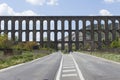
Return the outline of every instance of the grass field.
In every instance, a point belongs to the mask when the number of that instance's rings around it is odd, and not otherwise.
[[[7,56],[2,56],[2,54],[4,53],[0,52],[0,69],[1,69],[11,66],[18,64],[27,62],[41,57],[48,55],[49,54],[43,53],[37,53],[37,54],[30,52],[23,52],[22,55],[16,55],[5,57]]]
[[[98,51],[94,52],[90,53],[92,52],[83,52],[94,56],[95,56],[103,58],[110,60],[117,61],[115,62],[120,62],[120,54],[118,53],[105,52],[101,52]]]

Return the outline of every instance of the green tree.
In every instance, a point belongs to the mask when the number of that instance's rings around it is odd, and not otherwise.
[[[120,48],[120,38],[117,38],[117,39],[113,41],[110,45],[111,48]]]
[[[8,49],[12,48],[13,44],[13,41],[8,39],[8,37],[5,33],[4,35],[0,35],[0,48],[3,49]]]

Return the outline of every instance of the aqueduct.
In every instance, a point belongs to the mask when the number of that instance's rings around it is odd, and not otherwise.
[[[97,44],[97,47],[100,49],[103,44],[105,45],[109,45],[111,41],[115,40],[117,36],[118,38],[120,34],[120,16],[0,16],[0,33],[3,34],[8,34],[8,36],[14,40],[16,40],[15,39],[17,35],[18,39],[19,42],[34,41],[38,42],[42,47],[46,42],[47,44],[47,46],[50,47],[50,43],[53,43],[55,47],[56,50],[58,50],[58,44],[61,44],[61,49],[64,50],[65,48],[65,44],[68,44],[68,48],[70,52],[72,49],[72,44],[75,44],[75,48],[76,50],[80,49],[80,44],[82,44],[84,48],[84,46],[86,43],[87,42],[91,42]],[[67,40],[64,38],[67,37]],[[74,37],[72,36],[73,34],[74,36]],[[103,42],[104,39],[104,44]]]

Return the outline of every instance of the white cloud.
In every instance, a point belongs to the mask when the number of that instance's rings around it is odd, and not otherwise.
[[[109,3],[120,2],[120,0],[104,0],[104,2]]]
[[[58,0],[50,0],[46,3],[49,5],[58,5]]]
[[[102,16],[112,16],[112,15],[108,10],[104,9],[103,9],[99,11],[99,14]]]
[[[10,16],[10,15],[17,16],[37,16],[39,14],[37,14],[31,10],[27,10],[22,12],[16,12],[12,9],[14,8],[12,8],[5,3],[1,3],[3,4],[0,4],[0,15],[4,15],[7,16],[5,15]]]
[[[103,0],[107,3],[112,3],[116,0]]]
[[[41,6],[45,4],[50,5],[57,5],[58,4],[58,0],[27,0],[25,1],[33,5],[40,5]]]
[[[15,15],[21,16],[19,15],[27,16],[25,15],[30,16],[37,16],[37,14],[31,10],[26,10],[28,11],[24,11],[20,13],[15,13]]]

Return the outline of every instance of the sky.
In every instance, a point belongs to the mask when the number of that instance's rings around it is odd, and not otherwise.
[[[0,16],[119,16],[120,14],[120,0],[0,0]],[[40,39],[40,36],[38,36],[37,39]],[[32,39],[32,37],[29,38]],[[45,35],[47,35],[46,33]]]
[[[120,0],[0,0],[0,16],[30,16],[99,16],[97,15],[102,16],[113,16],[120,15]]]

